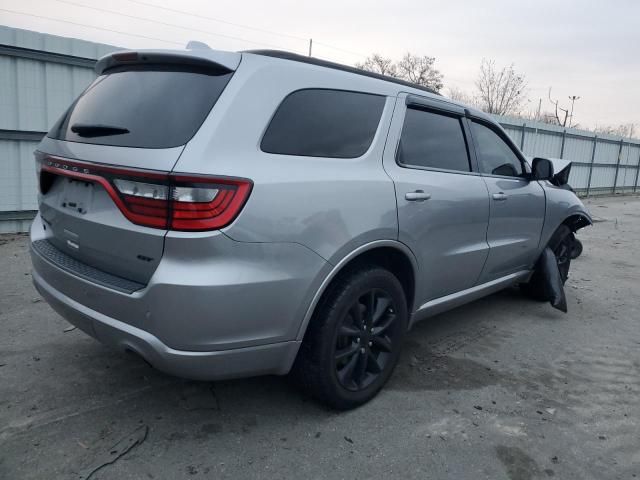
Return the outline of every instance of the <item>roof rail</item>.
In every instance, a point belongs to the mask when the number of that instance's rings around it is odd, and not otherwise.
[[[309,64],[315,65],[351,73],[390,82],[425,91],[437,95],[442,95],[431,88],[389,76],[367,71],[346,65],[334,62],[324,60],[313,57],[309,57],[281,50],[259,49],[254,50],[246,50],[241,52],[284,59]]]

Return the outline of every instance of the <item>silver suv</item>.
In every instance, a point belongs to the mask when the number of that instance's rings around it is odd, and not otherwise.
[[[98,60],[97,77],[57,122],[36,150],[40,210],[30,230],[34,285],[53,308],[73,324],[105,344],[136,353],[161,370],[178,376],[208,380],[264,374],[292,374],[313,396],[336,408],[351,408],[372,398],[388,380],[398,359],[404,334],[419,320],[521,282],[534,294],[544,287],[535,277],[536,263],[546,245],[555,250],[564,280],[571,260],[565,253],[577,229],[592,222],[583,205],[571,191],[552,185],[551,161],[538,158],[532,168],[494,119],[412,84],[325,61],[276,51],[224,52],[198,48],[179,51],[162,50],[117,52]]]

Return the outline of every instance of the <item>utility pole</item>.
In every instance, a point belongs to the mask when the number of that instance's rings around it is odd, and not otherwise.
[[[569,119],[569,127],[572,127],[573,114],[574,106],[575,101],[580,99],[582,97],[573,95],[568,97],[571,101],[571,107]]]
[[[308,56],[311,57],[312,55],[312,38],[310,38],[309,41],[309,51]]]

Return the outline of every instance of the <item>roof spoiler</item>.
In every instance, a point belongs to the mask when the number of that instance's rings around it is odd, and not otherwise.
[[[156,64],[193,66],[208,68],[213,68],[229,72],[235,71],[240,63],[241,53],[219,51],[203,48],[199,42],[190,42],[188,50],[125,50],[113,52],[99,59],[94,67],[95,72],[99,75],[112,68],[125,65],[133,65]]]

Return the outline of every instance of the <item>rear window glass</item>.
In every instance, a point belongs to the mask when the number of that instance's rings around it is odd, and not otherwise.
[[[180,69],[147,66],[143,68],[129,67],[120,70],[114,69],[98,77],[84,92],[53,127],[48,136],[57,139],[77,142],[130,147],[155,148],[168,148],[182,145],[188,142],[199,128],[231,78],[232,73],[227,71]]]
[[[294,92],[285,98],[277,110],[268,127],[261,143],[261,148],[264,152],[289,155],[341,158],[355,158],[365,153],[371,144],[380,120],[385,101],[385,96],[345,91],[318,89],[308,89]]]

